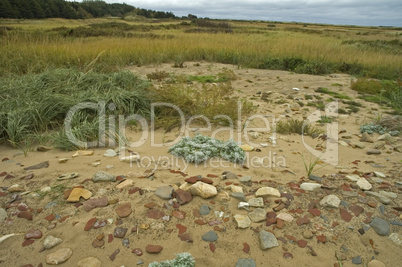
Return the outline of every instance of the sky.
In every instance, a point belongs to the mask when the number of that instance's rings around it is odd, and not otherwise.
[[[215,0],[126,0],[105,0],[105,2],[112,3],[124,3],[132,5],[135,7],[155,10],[159,11],[172,12],[177,16],[185,16],[192,14],[202,18],[207,17],[213,19],[234,19],[255,20],[274,21],[316,23],[347,25],[376,26],[402,26],[402,0],[264,0]]]

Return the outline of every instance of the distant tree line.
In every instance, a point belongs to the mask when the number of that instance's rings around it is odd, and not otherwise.
[[[63,0],[0,0],[0,18],[34,19],[51,18],[81,19],[108,16],[122,17],[126,14],[129,13],[150,18],[177,18],[172,12],[166,12],[142,9],[134,7],[125,3],[121,4],[116,3],[108,4],[103,1],[91,0],[84,0],[82,3],[78,2],[67,2]]]

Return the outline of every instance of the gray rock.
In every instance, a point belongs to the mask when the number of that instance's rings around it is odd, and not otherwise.
[[[228,171],[224,171],[226,172],[223,172],[223,179],[236,179],[237,177],[238,176],[234,173]]]
[[[381,151],[376,149],[371,149],[366,152],[368,155],[377,155],[381,154]]]
[[[241,215],[238,214],[234,215],[234,217],[237,223],[239,229],[240,228],[244,229],[250,227],[251,223],[251,222],[250,218],[246,215]]]
[[[235,267],[256,267],[256,264],[254,259],[250,258],[246,259],[244,258],[240,258],[236,264]]]
[[[232,197],[244,202],[246,201],[245,196],[246,195],[242,192],[231,192],[231,195]]]
[[[2,208],[0,208],[0,224],[4,222],[7,218],[7,212]]]
[[[379,183],[380,185],[383,181],[383,179],[377,177],[373,177],[371,178],[374,183]]]
[[[331,194],[326,196],[320,201],[320,205],[323,207],[325,207],[338,208],[341,202],[341,200],[335,195]]]
[[[380,209],[381,214],[385,214],[385,207],[386,206],[382,205],[379,207],[379,211]]]
[[[264,230],[261,230],[259,234],[259,238],[260,246],[262,250],[266,250],[273,247],[279,246],[278,242],[274,234],[271,233]]]
[[[380,202],[387,205],[390,204],[391,200],[389,198],[382,195],[376,192],[366,191],[368,192],[364,192],[368,195],[377,197]]]
[[[402,236],[396,233],[392,233],[388,238],[396,244],[400,246],[402,246]]]
[[[205,241],[209,242],[213,242],[217,240],[218,239],[218,235],[213,231],[210,231],[202,235],[202,239]]]
[[[117,156],[117,153],[112,149],[108,149],[103,155],[107,157],[113,157]]]
[[[264,202],[262,197],[258,197],[260,198],[253,198],[248,201],[250,207],[264,207]]]
[[[208,206],[204,204],[202,204],[199,210],[200,215],[204,216],[209,214],[210,212],[210,210]]]
[[[116,176],[113,175],[103,171],[99,171],[93,175],[92,180],[94,182],[115,182],[116,180]]]
[[[381,190],[380,192],[379,190],[379,194],[388,198],[397,198],[397,194],[393,192],[385,191]]]
[[[314,181],[321,182],[322,180],[322,178],[318,176],[313,175],[312,173],[309,177],[309,179]]]
[[[370,224],[370,225],[375,231],[378,235],[383,236],[388,236],[390,232],[390,226],[388,222],[378,217],[374,217],[374,218]]]
[[[264,209],[260,208],[256,208],[256,209],[248,214],[248,215],[252,222],[253,222],[257,223],[262,221],[266,219],[266,211]]]
[[[399,222],[394,220],[390,220],[389,223],[393,225],[402,226],[402,222]]]
[[[43,245],[45,249],[50,249],[54,247],[63,242],[63,240],[59,238],[57,238],[53,236],[49,235],[49,237],[48,235],[44,241]]]
[[[362,134],[362,136],[359,141],[362,142],[366,142],[371,143],[375,142],[373,140],[368,133],[366,133],[366,132]]]
[[[168,185],[169,186],[162,186],[156,189],[155,194],[157,196],[163,199],[171,199],[173,194],[174,188]]]
[[[321,188],[321,185],[317,183],[302,183],[300,186],[300,188],[306,191],[313,191],[319,188]]]
[[[345,200],[341,200],[341,201],[340,205],[347,208],[350,204],[346,201]]]
[[[243,183],[247,183],[251,182],[252,177],[250,176],[246,176],[242,177],[238,177],[238,180]]]
[[[352,263],[358,265],[360,265],[362,263],[362,259],[361,256],[357,256],[352,258]]]

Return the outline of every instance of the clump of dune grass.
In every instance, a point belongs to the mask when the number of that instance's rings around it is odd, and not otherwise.
[[[303,135],[308,135],[314,137],[316,137],[324,132],[323,130],[311,125],[308,121],[306,121],[295,119],[292,119],[284,121],[284,120],[279,121],[276,125],[276,132],[282,134],[291,134],[293,133]]]

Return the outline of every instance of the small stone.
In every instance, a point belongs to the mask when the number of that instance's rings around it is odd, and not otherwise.
[[[146,252],[152,254],[156,254],[160,252],[163,248],[162,246],[158,245],[147,245],[146,248]]]
[[[44,248],[46,249],[50,249],[54,247],[63,242],[63,240],[50,235],[46,237],[43,243]]]
[[[115,182],[116,180],[116,176],[113,175],[103,171],[98,171],[93,175],[92,180],[94,182]]]
[[[266,219],[266,213],[264,209],[260,208],[256,208],[256,209],[248,214],[248,216],[251,220],[253,222],[257,223],[262,221]]]
[[[381,178],[386,178],[386,175],[381,172],[375,171],[374,172],[375,176]]]
[[[256,263],[254,259],[250,258],[239,258],[235,266],[236,267],[256,267]]]
[[[274,234],[271,233],[264,230],[261,230],[259,234],[259,239],[260,247],[262,250],[266,250],[273,247],[279,246],[277,239]]]
[[[249,253],[250,251],[250,247],[248,243],[243,243],[243,250],[245,253]]]
[[[35,241],[31,239],[27,239],[23,241],[25,242],[22,243],[22,247],[25,247],[30,245],[34,243]]]
[[[383,236],[388,236],[390,232],[390,226],[388,222],[378,217],[373,217],[375,218],[371,221],[370,225],[375,231],[378,235]]]
[[[252,207],[264,207],[264,201],[262,197],[258,197],[260,198],[253,198],[248,201],[249,206]]]
[[[246,215],[241,215],[238,214],[234,215],[234,216],[236,223],[237,221],[237,226],[240,228],[244,229],[245,228],[249,228],[251,224],[251,222],[250,218]]]
[[[320,202],[320,204],[323,208],[324,207],[338,208],[340,204],[341,200],[335,195],[331,195],[333,194],[325,196]]]
[[[155,219],[159,219],[166,215],[165,214],[164,212],[156,209],[152,209],[147,212],[147,217],[150,218]]]
[[[209,242],[214,242],[218,239],[218,235],[213,231],[210,231],[202,235],[202,240]]]
[[[215,186],[201,182],[199,181],[192,185],[189,190],[193,196],[199,196],[205,199],[216,196],[217,194],[217,190]]]
[[[81,199],[79,198],[82,197],[87,200],[88,199],[92,196],[92,192],[91,192],[88,190],[81,188],[73,188],[73,189],[70,194],[68,198],[67,197],[67,202],[77,202]]]
[[[360,206],[355,204],[351,206],[350,205],[349,209],[356,217],[360,215],[364,210],[365,209]]]
[[[7,191],[13,193],[17,192],[21,192],[25,190],[24,189],[21,185],[17,184],[15,184],[7,188]]]
[[[313,181],[320,182],[322,181],[322,178],[314,175],[312,173],[310,176],[309,174],[309,179]]]
[[[377,155],[381,154],[381,151],[376,149],[371,149],[366,152],[368,156],[369,155]]]
[[[116,227],[114,231],[114,232],[113,236],[117,238],[124,238],[124,237],[126,234],[128,230],[127,228],[120,227]]]
[[[58,163],[65,163],[71,158],[60,158],[59,160],[58,158]]]
[[[223,173],[223,179],[236,179],[237,177],[237,175],[232,172],[226,171],[224,172]]]
[[[357,186],[362,190],[366,190],[366,191],[371,189],[372,187],[372,185],[364,178],[359,178],[357,182],[356,183]]]
[[[33,229],[29,230],[25,235],[24,238],[27,239],[40,239],[42,237],[42,233],[39,229],[33,230],[35,229]]]
[[[0,224],[4,222],[7,218],[7,212],[2,208],[0,208]]]
[[[364,132],[362,135],[362,136],[359,141],[362,142],[374,143],[374,141],[373,140],[367,132]]]
[[[355,256],[357,257],[352,257],[352,263],[358,265],[360,265],[362,263],[362,259],[361,256]]]
[[[319,209],[313,208],[315,209],[309,209],[308,212],[314,216],[318,216],[322,213],[321,212]]]
[[[291,215],[287,213],[280,213],[275,217],[277,218],[287,222],[292,222],[294,219],[295,218]]]
[[[309,230],[305,230],[305,232],[304,230],[302,234],[303,236],[303,237],[307,239],[311,239],[313,237],[313,233]]]
[[[300,186],[300,188],[306,191],[313,191],[319,188],[321,188],[321,185],[316,183],[302,183]]]
[[[181,233],[183,234],[178,234],[178,236],[181,240],[182,241],[188,242],[191,243],[193,242],[193,240],[189,234],[187,233]]]
[[[256,197],[265,197],[270,196],[277,197],[281,197],[280,191],[276,189],[271,187],[260,187],[255,193]]]
[[[40,145],[36,147],[36,151],[40,152],[44,152],[48,151],[52,149],[52,147],[42,146],[44,145]]]
[[[176,210],[175,209],[172,213],[172,216],[178,219],[183,220],[185,217],[186,213],[182,211]]]
[[[192,200],[192,195],[189,191],[181,190],[183,189],[179,189],[174,192],[175,197],[178,201],[180,205],[182,205],[186,204]]]
[[[114,261],[117,255],[118,253],[119,255],[120,251],[119,249],[116,249],[109,257],[110,260],[113,261]]]
[[[47,255],[46,258],[46,263],[50,265],[57,265],[66,262],[71,256],[73,252],[72,251],[70,248],[62,248],[53,253]]]
[[[86,211],[89,211],[95,208],[102,207],[104,207],[108,205],[108,199],[107,197],[104,197],[100,198],[96,198],[90,199],[84,202],[83,201],[83,206]]]
[[[232,192],[231,195],[231,197],[235,198],[241,201],[246,201],[245,196],[246,195],[242,192]]]
[[[181,234],[185,232],[186,232],[187,228],[188,227],[184,227],[186,226],[180,224],[176,224],[177,229],[178,227],[179,233],[180,234]]]
[[[388,238],[396,244],[396,245],[401,246],[402,246],[402,236],[397,233],[392,233]]]
[[[287,252],[286,251],[283,255],[284,260],[285,259],[292,258],[293,260],[293,255],[291,253]]]
[[[31,220],[33,220],[33,216],[31,212],[27,211],[22,211],[18,213],[17,217],[19,218],[23,218],[29,220],[33,221]]]
[[[132,253],[136,254],[138,256],[142,256],[143,254],[142,250],[139,248],[134,248],[132,251]]]
[[[245,176],[241,177],[238,177],[238,180],[243,183],[247,183],[251,182],[252,178],[251,176]]]
[[[308,224],[310,221],[306,216],[305,217],[301,217],[296,220],[297,225],[300,226],[304,224]]]
[[[380,193],[379,194],[387,198],[397,198],[398,195],[396,193],[382,190],[378,192]]]
[[[317,242],[326,243],[327,241],[327,240],[325,236],[326,235],[321,234],[323,235],[320,235],[316,236],[317,240],[319,241]]]
[[[94,239],[92,243],[92,245],[94,248],[98,248],[102,247],[105,243],[105,241],[103,240]]]
[[[353,216],[346,210],[342,208],[340,210],[340,214],[342,219],[347,222],[351,222],[349,221],[351,220]]]
[[[172,193],[173,195],[174,188],[170,186],[164,186],[157,188],[155,192],[155,195],[163,199],[165,199],[167,200],[172,198]]]
[[[124,218],[129,216],[132,212],[131,205],[130,203],[127,203],[123,204],[116,208],[116,210],[115,210],[117,214],[120,218]]]
[[[368,263],[367,267],[386,267],[386,265],[380,261],[378,260],[372,260]]]
[[[199,210],[200,215],[203,216],[208,215],[210,212],[210,210],[208,206],[204,204],[202,204]]]
[[[276,226],[278,229],[282,229],[283,228],[285,224],[284,221],[278,218],[276,220]]]
[[[113,157],[117,156],[117,154],[113,149],[109,149],[102,155],[108,157]]]
[[[351,181],[353,182],[357,182],[360,178],[360,176],[355,174],[351,174],[353,175],[347,175],[346,178]]]
[[[101,261],[98,259],[94,257],[89,257],[81,260],[77,263],[77,267],[101,267]]]
[[[307,241],[305,240],[298,240],[297,243],[299,247],[304,248],[307,246]]]
[[[117,185],[116,184],[116,189],[122,189],[128,187],[130,187],[134,185],[134,181],[130,179],[126,179],[128,180],[125,180]]]

